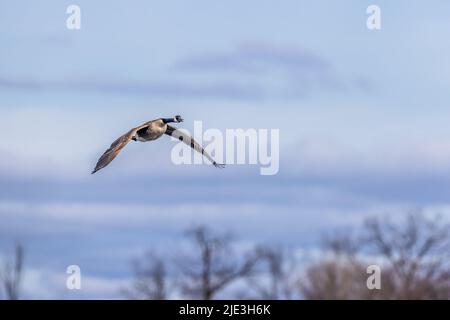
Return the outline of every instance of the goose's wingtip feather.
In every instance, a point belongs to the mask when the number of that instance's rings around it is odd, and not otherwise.
[[[225,168],[226,165],[224,164],[219,164],[215,162],[215,163],[212,164],[217,168],[221,169]]]

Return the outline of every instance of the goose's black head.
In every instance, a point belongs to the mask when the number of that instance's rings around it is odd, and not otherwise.
[[[174,122],[175,122],[179,123],[184,121],[181,117],[180,115],[176,115],[174,118]]]

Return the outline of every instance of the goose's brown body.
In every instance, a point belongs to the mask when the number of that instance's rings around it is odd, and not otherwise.
[[[167,129],[167,125],[163,120],[159,119],[155,120],[148,123],[148,126],[141,129],[136,132],[136,139],[139,141],[144,142],[151,141],[155,140],[159,138],[165,133]]]

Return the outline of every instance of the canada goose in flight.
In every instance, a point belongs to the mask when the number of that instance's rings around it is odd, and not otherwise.
[[[173,122],[178,123],[183,122],[182,116],[177,115],[172,118],[162,118],[150,121],[130,130],[130,131],[124,134],[111,144],[110,148],[105,151],[98,161],[95,168],[92,172],[93,174],[107,166],[131,140],[143,142],[152,141],[159,138],[164,134],[174,137],[188,145],[196,151],[200,153],[208,159],[216,168],[223,168],[224,164],[218,164],[193,138],[168,124]]]

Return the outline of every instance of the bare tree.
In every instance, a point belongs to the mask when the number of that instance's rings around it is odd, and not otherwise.
[[[417,212],[409,214],[405,222],[401,224],[395,224],[388,220],[373,219],[367,220],[365,228],[366,232],[365,243],[372,254],[381,255],[387,263],[387,271],[385,275],[387,286],[382,292],[383,298],[408,299],[450,299],[450,226],[442,221],[440,217],[428,218],[424,215]]]
[[[340,236],[329,238],[326,244],[326,257],[320,261],[309,266],[300,284],[300,291],[306,299],[450,299],[450,274],[449,257],[450,227],[438,218],[429,218],[419,213],[411,213],[407,217],[405,222],[393,223],[387,219],[373,218],[366,221],[360,237]],[[382,290],[369,290],[366,286],[367,275],[366,267],[374,262],[382,265]]]
[[[188,231],[187,236],[191,241],[194,247],[193,253],[183,257],[183,260],[178,263],[182,278],[181,283],[181,288],[183,293],[192,298],[198,298],[208,300],[215,298],[219,292],[220,292],[233,282],[242,279],[252,271],[257,259],[254,254],[247,254],[240,257],[235,253],[232,246],[231,237],[225,234],[216,234],[210,229],[204,226],[199,226]]]
[[[298,282],[302,296],[306,299],[319,300],[329,300],[370,299],[371,293],[366,287],[366,276],[364,264],[351,254],[340,251],[336,248],[329,247],[325,257],[318,262],[314,263],[307,267],[302,278]]]
[[[20,284],[22,279],[23,267],[24,255],[24,251],[23,247],[19,244],[17,244],[14,251],[14,257],[10,260],[5,260],[0,268],[0,280],[6,296],[6,299],[11,300],[18,300],[20,292]]]
[[[163,300],[167,299],[167,270],[166,263],[158,255],[153,252],[148,252],[143,259],[133,261],[134,281],[131,287],[123,289],[122,292],[125,296],[131,299]]]
[[[256,249],[257,262],[258,261],[256,270],[247,276],[247,281],[251,290],[256,291],[257,294],[256,299],[274,300],[283,299],[293,299],[296,291],[295,288],[296,266],[296,262],[291,252],[289,252],[280,247],[270,246],[261,246]]]

